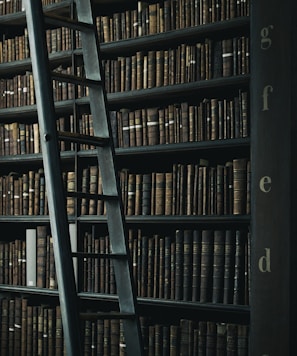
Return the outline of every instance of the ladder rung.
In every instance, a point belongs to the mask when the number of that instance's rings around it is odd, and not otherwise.
[[[52,78],[61,82],[65,82],[74,84],[79,85],[91,87],[91,86],[96,87],[103,84],[101,80],[94,80],[83,77],[79,77],[74,75],[66,74],[58,72],[52,72],[51,74]]]
[[[75,30],[83,32],[90,31],[94,31],[94,25],[82,22],[80,22],[76,20],[65,17],[52,14],[44,14],[45,23],[49,25],[51,25],[61,27],[66,27]]]
[[[107,146],[110,142],[110,140],[108,137],[104,137],[92,136],[64,131],[58,131],[58,138],[62,141],[70,141],[76,143],[87,144],[96,146],[101,147]]]
[[[100,200],[105,201],[117,200],[118,198],[118,196],[114,195],[96,194],[91,193],[77,192],[67,191],[67,196],[70,197],[79,198],[84,199],[82,198],[88,199],[92,199],[98,201]]]
[[[127,259],[127,255],[126,254],[114,253],[96,253],[78,252],[73,252],[72,255],[72,257],[89,258],[95,258],[114,259]]]
[[[131,313],[115,312],[93,312],[95,313],[87,312],[83,312],[85,313],[80,313],[80,315],[81,319],[88,320],[95,320],[110,319],[108,320],[117,319],[133,319],[135,318],[135,314]]]

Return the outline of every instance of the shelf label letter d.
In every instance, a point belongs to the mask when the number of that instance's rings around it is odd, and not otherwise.
[[[264,273],[265,272],[271,272],[271,267],[270,252],[270,248],[265,248],[265,255],[261,256],[259,260],[258,265],[260,272]]]

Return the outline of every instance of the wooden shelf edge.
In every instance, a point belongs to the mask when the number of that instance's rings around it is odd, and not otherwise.
[[[0,16],[0,27],[3,26],[17,26],[15,25],[22,26],[20,25],[25,26],[26,22],[26,20],[25,11],[18,11],[18,12],[6,14]],[[55,12],[60,12],[63,10],[67,10],[70,6],[72,2],[71,0],[64,0],[57,3],[55,3],[44,6],[44,12],[48,13]]]

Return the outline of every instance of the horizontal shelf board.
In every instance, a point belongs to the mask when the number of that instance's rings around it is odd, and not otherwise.
[[[156,44],[163,46],[173,41],[175,42],[198,38],[213,35],[222,34],[222,32],[235,31],[238,33],[245,31],[246,32],[249,28],[250,21],[249,17],[240,17],[216,22],[183,29],[169,31],[155,35],[148,35],[131,39],[102,44],[102,52],[115,53],[123,53],[127,48],[135,50],[139,50],[139,46],[145,46],[151,49]],[[0,16],[0,26],[25,26],[26,22],[25,12],[21,11]],[[45,12],[50,13],[52,12],[56,14],[69,13],[69,9],[71,5],[71,0],[65,0],[61,2],[48,5],[44,7]],[[95,0],[96,5],[110,5],[110,0]],[[117,0],[112,3],[119,4],[127,3],[127,0]],[[130,5],[133,1],[129,0]],[[135,0],[135,5],[137,4]]]
[[[241,138],[237,139],[232,139],[208,141],[181,143],[158,145],[136,147],[124,148],[115,148],[115,159],[120,160],[125,157],[129,158],[136,157],[159,154],[177,153],[201,151],[207,150],[208,152],[212,151],[230,149],[235,150],[241,148],[249,149],[250,145],[250,138]],[[42,153],[36,153],[34,154],[10,155],[0,156],[0,163],[5,164],[19,163],[20,161],[24,164],[32,164],[32,162],[38,163],[42,162]],[[83,150],[76,153],[81,158],[97,158],[97,150]],[[76,152],[74,151],[62,151],[61,154],[62,161],[69,160],[74,160]]]
[[[250,222],[250,215],[223,215],[219,216],[213,215],[204,216],[194,215],[189,216],[183,215],[168,216],[160,215],[141,215],[137,216],[125,216],[125,219],[127,226],[147,226],[158,225],[160,229],[163,226],[179,228],[186,227],[194,228],[199,226],[200,228],[214,226],[218,227],[241,226],[249,226]],[[24,224],[49,223],[50,221],[49,215],[0,215],[0,224],[22,223]],[[77,221],[82,224],[107,224],[107,217],[100,215],[85,215],[77,217],[73,216],[68,216],[68,221],[69,223]]]
[[[0,294],[5,291],[6,292],[22,293],[26,293],[32,295],[36,294],[37,295],[51,296],[58,297],[58,290],[41,288],[35,287],[18,286],[14,285],[6,285],[0,284]]]
[[[1,215],[0,218],[0,222],[1,224],[6,223],[24,223],[29,224],[34,223],[49,223],[50,221],[49,215]],[[68,222],[71,223],[71,222],[75,222],[76,220],[74,216],[69,216],[68,218]]]
[[[165,314],[170,317],[171,314],[173,318],[199,318],[196,320],[207,320],[208,317],[211,320],[237,322],[248,325],[250,317],[250,307],[245,305],[218,304],[212,303],[204,303],[157,299],[138,297],[137,300],[140,313],[151,315],[158,315],[162,318]],[[93,301],[100,300],[115,306],[119,298],[115,295],[99,294],[95,294],[84,292],[79,293],[79,295],[82,299],[87,301],[88,303]],[[161,315],[157,312],[161,310],[162,311]]]
[[[13,120],[19,121],[23,119],[30,118],[30,119],[37,118],[37,108],[36,104],[32,105],[22,106],[16,107],[4,108],[0,109],[0,121],[5,122]],[[81,105],[88,105],[89,101],[87,97],[83,97],[75,100],[71,100],[59,101],[55,102],[55,109],[57,115],[70,114],[73,112],[73,107],[74,103]]]
[[[25,26],[26,22],[26,20],[25,11],[21,11],[0,16],[0,27],[5,26],[12,26],[10,27],[19,26]],[[63,0],[63,1],[44,6],[44,12],[51,13],[51,12],[60,14],[65,13],[69,13],[69,9],[71,5],[72,1],[70,0]]]
[[[116,148],[115,150],[116,156],[128,156],[137,154],[139,155],[143,155],[159,153],[177,152],[183,152],[199,150],[213,150],[229,148],[248,147],[250,146],[250,138],[239,138],[237,139],[231,139],[207,141],[180,143],[171,144],[157,145],[137,147],[125,148]]]
[[[127,224],[175,224],[245,224],[249,224],[250,220],[250,215],[207,215],[203,216],[199,215],[172,215],[168,216],[162,215],[136,215],[134,216],[126,216],[125,219]],[[0,215],[0,223],[6,222],[8,223],[15,222],[49,222],[49,215]],[[79,217],[71,216],[68,217],[69,222],[73,221],[76,219],[82,223],[106,223],[107,219],[106,216],[100,215],[84,215]]]
[[[152,35],[147,35],[139,37],[111,42],[101,43],[100,48],[103,56],[107,56],[126,55],[140,50],[149,50],[161,48],[168,48],[178,44],[193,41],[198,42],[201,38],[218,36],[222,37],[226,37],[227,34],[232,33],[238,35],[245,33],[248,34],[250,21],[249,17],[239,17],[228,20],[191,27],[159,33]]]
[[[177,100],[180,102],[192,94],[204,96],[209,95],[211,90],[211,95],[215,95],[214,91],[224,90],[247,87],[249,86],[250,75],[239,75],[239,76],[227,77],[222,77],[214,79],[197,81],[188,83],[184,83],[138,90],[134,91],[120,92],[107,94],[108,103],[111,110],[112,109],[126,107],[130,105],[139,106],[139,105],[149,107],[149,105],[154,107],[165,100]]]
[[[126,216],[125,218],[127,225],[149,225],[153,224],[166,225],[196,225],[247,225],[250,223],[250,215],[212,215],[203,216],[195,215],[188,215],[190,216],[182,215],[169,216],[159,215],[139,215],[137,216]],[[0,215],[0,223],[13,223],[11,222],[20,223],[47,223],[51,220],[48,215]],[[106,216],[99,215],[85,215],[77,217],[74,216],[68,216],[68,221],[73,223],[76,219],[81,223],[93,223],[106,224],[107,220]]]
[[[250,314],[250,306],[240,305],[222,304],[191,302],[137,297],[138,306],[140,313],[151,313],[151,315],[159,315],[159,311],[162,310],[162,316],[166,313],[171,313],[174,318],[188,317],[191,318],[200,318],[197,320],[202,320],[206,318],[209,320],[235,321],[244,324],[249,322]],[[49,297],[58,298],[59,295],[58,290],[33,287],[20,286],[4,285],[0,285],[0,292],[7,292],[26,295]],[[110,304],[110,309],[118,307],[118,296],[98,293],[83,292],[79,292],[78,295],[81,299],[89,304],[91,301],[95,305],[97,303],[104,302],[104,308],[108,308]]]
[[[126,216],[125,219],[127,224],[138,224],[142,225],[151,224],[171,224],[184,225],[198,225],[219,224],[217,225],[243,224],[245,225],[250,223],[250,215],[212,215],[205,216],[193,215],[189,216],[183,215],[168,216],[160,215],[139,215],[137,216]],[[104,223],[107,221],[106,216],[98,216],[86,215],[78,217],[78,220],[82,223]]]
[[[14,163],[19,163],[26,164],[38,163],[42,162],[42,154],[40,153],[36,153],[32,154],[12,155],[0,156],[0,163],[5,163],[9,164]],[[61,157],[63,161],[68,160],[73,160],[75,157],[75,152],[73,151],[62,151],[61,153]]]
[[[0,63],[0,74],[1,78],[8,78],[14,75],[23,73],[27,71],[32,71],[32,65],[30,57],[25,59],[16,61]],[[76,49],[78,50],[71,51],[71,50],[55,52],[49,54],[49,59],[51,68],[55,68],[60,65],[71,64],[72,59],[72,55],[82,55],[82,49]]]

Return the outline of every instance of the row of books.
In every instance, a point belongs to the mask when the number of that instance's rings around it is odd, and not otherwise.
[[[24,11],[24,0],[1,0],[0,5],[0,15],[3,15],[17,12]],[[42,4],[45,5],[47,5],[60,2],[64,0],[42,0]]]
[[[173,164],[171,172],[134,173],[124,169],[120,173],[120,182],[122,194],[124,212],[127,216],[134,215],[201,215],[250,214],[250,163],[247,159],[243,158],[227,162],[226,165],[208,166],[208,161],[202,160],[197,164]],[[102,195],[102,184],[99,169],[96,165],[83,169],[82,176],[82,192]],[[81,215],[105,214],[105,203],[101,201],[82,199],[81,206]]]
[[[153,234],[147,234],[143,231],[129,229],[129,246],[132,258],[134,280],[138,296],[170,300],[179,300],[206,303],[249,304],[249,276],[250,258],[249,254],[250,238],[249,233],[244,230],[181,230],[171,231],[167,235]],[[83,262],[83,292],[96,292],[110,294],[116,294],[116,288],[112,262],[105,259],[96,259],[85,256]],[[88,253],[110,253],[109,236],[98,236],[86,231],[83,241],[83,252]]]
[[[45,185],[45,178],[43,168],[41,168],[36,171],[31,170],[27,172],[23,173],[12,172],[5,176],[0,176],[0,215],[48,215],[48,210],[47,197]],[[63,172],[63,179],[65,187],[65,191],[74,191],[74,172],[70,171],[68,172]],[[74,214],[73,198],[67,198],[67,209],[69,216]]]
[[[140,51],[133,56],[104,60],[103,65],[105,72],[105,86],[108,93],[157,87],[210,79],[220,77],[227,77],[232,75],[247,74],[249,70],[249,46],[248,39],[244,37],[229,39],[218,41],[213,41],[208,39],[196,45],[187,45],[183,44],[174,49],[154,51],[150,51],[146,54]],[[28,72],[24,75],[18,75],[12,78],[0,80],[0,108],[35,104],[34,83],[32,73]],[[53,80],[53,92],[55,100],[65,100],[74,98],[75,91],[74,84]],[[88,89],[82,86],[77,87],[77,97],[88,96]],[[64,69],[60,66],[55,70],[62,74],[71,74],[73,70],[69,67]],[[78,76],[84,76],[83,68],[78,66],[75,71]]]
[[[173,164],[171,171],[163,172],[156,172],[140,174],[122,170],[120,174],[120,178],[125,215],[211,215],[234,214],[250,214],[250,162],[244,158],[238,158],[220,165],[214,166],[209,165],[208,161],[202,160],[195,164]],[[90,180],[92,175],[96,174],[95,169],[91,167]],[[98,204],[99,213],[101,213],[102,205]],[[86,174],[87,169],[84,169],[82,174]],[[98,185],[101,193],[100,181]],[[87,191],[91,192],[91,187]]]
[[[165,356],[181,355],[186,356],[190,355],[197,356],[220,355],[227,355],[248,356],[248,338],[249,330],[247,326],[235,324],[210,321],[194,321],[186,319],[181,319],[179,324],[170,325],[154,324],[145,325],[143,330],[146,336],[144,337],[147,354],[151,356],[160,355]]]
[[[1,35],[0,48],[0,63],[3,63],[15,61],[22,60],[26,58],[29,58],[30,55],[29,51],[28,34],[26,29],[25,31],[25,35],[21,35],[11,38],[4,34]]]
[[[217,98],[205,98],[197,104],[190,104],[186,102],[166,106],[134,110],[124,109],[110,112],[112,131],[114,146],[120,148],[174,143],[203,141],[221,139],[249,137],[249,117],[247,92],[239,91],[239,95],[234,97],[225,99]],[[38,123],[13,122],[13,123],[0,123],[0,156],[11,155],[41,153],[39,127]],[[79,118],[79,130],[81,134],[93,135],[93,124],[92,115],[84,114]],[[57,130],[75,132],[75,125],[73,115],[57,118]],[[73,149],[73,144],[63,141],[59,143],[61,151]],[[79,149],[93,149],[93,146],[82,144]]]
[[[220,165],[214,166],[208,165],[208,161],[202,160],[197,164],[173,164],[171,171],[146,173],[142,174],[124,170],[120,171],[120,183],[125,215],[199,215],[250,214],[250,161],[244,158],[238,158]],[[20,173],[13,172],[0,178],[0,215],[46,215],[48,211],[44,172],[42,168],[37,171],[31,170],[25,173]],[[90,166],[82,170],[81,192],[95,194],[102,194],[103,190],[100,172],[98,166]],[[102,215],[106,213],[104,201],[91,198],[83,197],[80,204],[81,215]],[[75,171],[63,172],[65,190],[69,192],[75,192],[76,182]],[[67,211],[69,215],[75,215],[75,197],[67,196]]]
[[[4,79],[0,79],[0,91],[1,95],[0,100],[0,108],[4,108],[17,107],[36,104],[36,100],[35,96],[33,74],[27,71],[25,75],[18,75],[12,78]],[[62,82],[58,80],[53,80],[53,92],[54,100],[59,101],[71,99],[74,99],[75,89],[77,89],[77,93],[78,97],[88,96],[88,89],[81,85],[75,87],[74,84]],[[62,74],[71,74],[71,67],[66,68],[58,67],[55,71]],[[79,77],[81,73],[81,68],[78,66],[77,71]]]
[[[247,230],[181,230],[171,231],[167,234],[148,234],[139,229],[130,229],[128,235],[129,247],[133,263],[133,273],[137,294],[140,297],[208,303],[218,303],[242,305],[249,304],[250,252],[250,237]],[[0,243],[0,284],[36,286],[40,288],[57,289],[56,271],[53,248],[53,241],[49,229],[46,225],[39,225],[35,228],[26,229],[23,238]],[[86,292],[109,294],[117,294],[112,261],[102,258],[89,257],[85,254],[101,254],[110,253],[109,237],[104,235],[85,232],[81,243],[81,247],[77,247],[76,236],[74,228],[70,223],[70,236],[73,252],[81,251],[84,255],[81,259],[74,258],[74,266],[76,278],[78,272],[77,268],[82,271],[78,280],[79,290]]]
[[[12,78],[6,79],[0,79],[0,108],[4,108],[20,106],[31,105],[35,104],[35,97],[33,76],[31,72],[26,72],[26,75],[18,75]]]
[[[0,15],[1,15],[18,12],[23,10],[23,0],[2,0],[0,3]]]
[[[228,77],[234,75],[240,75],[249,73],[249,40],[245,37],[235,37],[237,38],[227,39],[220,41],[215,41],[210,39],[206,39],[202,42],[193,45],[189,44],[182,44],[167,50],[148,51],[147,53],[140,51],[129,57],[119,57],[116,59],[107,59],[103,60],[103,64],[105,75],[105,85],[107,92],[111,93],[150,88],[211,79],[221,77]]]
[[[1,308],[1,328],[0,351],[1,355],[19,355],[23,354],[30,355],[57,355],[62,356],[64,353],[64,344],[60,306],[37,305],[31,304],[29,300],[25,298],[14,298],[16,299],[1,298],[0,302]]]
[[[0,123],[0,156],[14,155],[33,154],[41,152],[40,140],[39,125],[37,122],[32,123],[16,122],[11,123]],[[58,131],[64,131],[75,132],[73,115],[66,118],[62,117],[58,118],[56,122]],[[92,120],[88,117],[91,115],[82,115],[80,122],[81,127],[80,132],[87,134],[92,134],[92,127],[86,127],[86,124],[91,124]],[[74,148],[74,144],[63,141],[59,141],[60,151],[71,150]],[[84,148],[81,144],[81,149],[85,149]],[[92,146],[88,146],[90,149]]]
[[[108,42],[148,35],[179,29],[227,20],[237,17],[245,16],[249,16],[249,0],[227,0],[223,1],[219,0],[166,0],[155,3],[150,3],[147,1],[138,1],[137,9],[127,10],[123,12],[116,12],[110,15],[101,16],[97,20],[100,37],[101,42]]]
[[[16,36],[12,38],[4,34],[2,35],[2,39],[0,42],[0,63],[22,60],[30,57],[30,53],[29,46],[27,29],[24,29],[24,35]],[[47,30],[46,33],[47,45],[49,53],[71,50],[75,48],[81,48],[80,36],[75,36],[75,43],[71,43],[71,33],[69,29],[70,28],[62,27],[60,28]],[[210,51],[209,39],[204,43],[197,44],[198,49],[193,46],[189,46],[186,49],[182,48],[180,50],[182,59],[184,50],[188,52],[186,56],[190,65],[188,76],[193,75],[199,66],[199,56],[201,59],[201,63],[205,56],[204,52]],[[233,40],[234,52],[243,52],[243,56],[248,56],[248,41],[239,38]],[[102,24],[101,25],[102,18],[97,18],[98,33],[104,42],[106,35],[106,17],[102,17],[105,19],[103,28],[101,28]],[[166,51],[161,51],[156,53],[157,63],[162,61],[163,56],[166,66],[166,57],[171,57],[175,55],[169,51],[167,56]],[[152,52],[139,60],[150,62],[152,61]],[[216,44],[216,56],[219,56],[219,44]],[[222,49],[224,57],[230,57],[229,52],[225,53],[224,49]],[[123,37],[120,34],[116,35],[117,31],[112,27],[115,32],[115,38]],[[242,60],[242,66],[248,66],[243,59]],[[124,26],[125,21],[117,26]],[[227,43],[228,50],[230,50],[230,45]],[[200,73],[200,77],[203,78],[203,73]],[[154,6],[159,4],[152,4],[149,6]],[[114,14],[117,18],[119,14]],[[129,28],[124,27],[125,31]],[[137,29],[136,25],[133,30]],[[224,41],[222,46],[225,47]],[[196,65],[193,64],[195,60]],[[245,71],[248,72],[247,68]],[[128,13],[127,11],[124,15]]]
[[[181,318],[179,322],[168,324],[155,323],[147,318],[141,318],[141,327],[146,355],[191,355],[195,356],[218,355],[233,355],[244,356],[248,355],[248,326],[211,321],[192,321]],[[18,298],[12,299],[4,298],[0,300],[1,306],[1,355],[17,355],[21,354],[34,355],[62,356],[65,351],[64,339],[60,306],[36,305],[26,298]],[[122,323],[118,320],[100,320],[96,321],[83,321],[83,349],[84,355],[125,356],[125,341],[123,333]]]
[[[195,356],[218,355],[229,355],[248,356],[248,327],[245,325],[208,321],[193,321],[185,319],[180,319],[179,323],[169,324],[154,323],[146,318],[141,318],[141,323],[144,345],[144,349],[145,355],[151,356],[182,355],[186,356],[191,355]],[[125,355],[125,343],[123,338],[121,323],[116,321],[92,322],[85,322],[85,345],[84,354],[89,355],[91,351],[96,350],[98,355]]]
[[[105,74],[105,85],[107,92],[111,93],[150,88],[185,83],[214,78],[245,74],[249,73],[249,42],[247,38],[241,37],[219,41],[214,41],[206,39],[204,43],[199,43],[195,45],[189,45],[183,44],[174,49],[154,51],[150,51],[146,54],[140,51],[130,57],[120,57],[116,59],[110,59],[102,60]],[[0,108],[35,104],[34,83],[32,73],[27,71],[26,75],[18,75],[12,78],[0,80]],[[75,94],[74,84],[53,80],[53,92],[55,100],[64,100],[73,99]],[[88,96],[88,89],[80,85],[77,89],[77,97]],[[55,70],[62,74],[71,74],[73,69],[60,67]],[[78,66],[75,71],[78,76],[84,76],[83,68]]]
[[[20,238],[9,241],[0,241],[0,256],[1,260],[0,269],[0,284],[28,286],[36,286],[40,288],[57,289],[57,284],[55,270],[55,266],[53,250],[53,241],[51,236],[48,232],[47,226],[37,226],[36,228],[28,229],[20,233]]]
[[[249,136],[249,117],[247,92],[240,91],[238,96],[226,99],[224,98],[205,98],[196,104],[190,104],[186,101],[179,104],[172,104],[165,107],[158,107],[133,110],[124,109],[110,112],[114,141],[116,147],[130,147],[174,143],[203,141],[221,139],[240,138]],[[86,116],[86,119],[91,118]]]
[[[12,37],[5,33],[1,34],[0,49],[0,63],[3,63],[15,61],[19,61],[30,57],[30,52],[28,36],[28,31],[26,27],[24,30],[24,34]],[[59,27],[61,28],[49,29],[46,30],[46,36],[47,48],[49,53],[53,53],[61,51],[67,51],[71,50],[75,48],[81,48],[80,36],[76,36],[75,43],[71,43],[71,29],[64,27]]]

